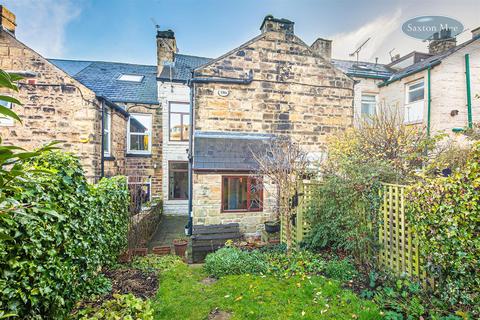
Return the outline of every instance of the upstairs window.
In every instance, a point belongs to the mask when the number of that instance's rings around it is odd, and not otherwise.
[[[125,74],[121,74],[118,78],[117,80],[123,81],[134,82],[140,82],[142,81],[144,77],[143,75]]]
[[[189,139],[190,107],[188,103],[177,103],[171,102],[169,106],[169,133],[170,141],[188,141]]]
[[[104,155],[109,156],[110,156],[111,152],[111,112],[109,108],[105,108],[103,118],[103,147]]]
[[[369,118],[374,116],[376,113],[376,95],[368,94],[362,94],[361,101],[361,116]]]
[[[257,179],[249,176],[224,176],[222,179],[222,212],[237,211],[262,211],[263,192],[263,188],[262,183]]]
[[[423,120],[424,102],[424,81],[422,78],[421,80],[410,83],[406,85],[405,110],[405,122],[410,123],[415,122],[419,122]]]
[[[6,117],[0,114],[0,126],[13,126],[14,124],[14,119],[10,118],[11,117]],[[13,108],[12,107],[12,104],[9,102],[0,100],[0,105],[1,105],[9,109]]]
[[[128,126],[127,139],[127,148],[129,153],[140,154],[151,154],[151,145],[152,119],[152,115],[148,114],[130,114]]]

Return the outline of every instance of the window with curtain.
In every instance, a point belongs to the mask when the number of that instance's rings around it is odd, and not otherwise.
[[[410,83],[406,85],[405,110],[405,114],[404,121],[408,123],[414,122],[418,122],[423,120],[424,103],[424,81],[423,79]]]
[[[245,176],[224,176],[222,179],[222,211],[262,211],[263,192],[262,191],[263,187],[261,181],[253,177]]]
[[[376,95],[370,94],[362,94],[361,99],[361,116],[364,117],[371,117],[375,115],[376,113]]]

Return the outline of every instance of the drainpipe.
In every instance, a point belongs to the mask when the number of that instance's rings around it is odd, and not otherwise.
[[[428,67],[427,72],[427,136],[430,137],[431,121],[431,67]]]
[[[101,105],[101,170],[100,177],[103,178],[104,176],[104,126],[105,102],[106,101],[102,100]]]
[[[471,96],[470,75],[470,69],[469,54],[465,54],[465,66],[466,84],[467,102],[468,122],[468,128],[472,128],[473,126],[472,113],[472,101]]]
[[[198,83],[204,84],[211,83],[234,84],[249,85],[253,80],[253,72],[251,69],[246,79],[230,78],[208,77],[202,77],[194,78],[194,75],[192,71],[192,77],[187,84],[190,88],[190,119],[189,123],[190,127],[189,134],[188,163],[188,215],[189,213],[188,223],[186,227],[188,230],[188,235],[192,235],[193,223],[193,218],[192,214],[193,208],[193,201],[192,197],[193,193],[193,147],[194,125],[194,120],[195,116],[194,114],[195,106],[194,108],[195,84]]]

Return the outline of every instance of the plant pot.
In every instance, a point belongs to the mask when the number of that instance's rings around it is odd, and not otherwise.
[[[174,240],[173,241],[175,253],[175,254],[181,257],[185,257],[185,253],[187,248],[188,242],[188,240],[178,239]]]
[[[156,255],[162,255],[160,256],[171,254],[171,247],[169,246],[157,246],[152,248],[152,253]]]
[[[146,248],[135,248],[133,253],[134,253],[135,256],[146,256],[148,252],[148,249]]]
[[[280,230],[280,222],[278,221],[267,221],[263,224],[265,225],[265,230],[266,232],[271,234],[274,233],[278,233]]]

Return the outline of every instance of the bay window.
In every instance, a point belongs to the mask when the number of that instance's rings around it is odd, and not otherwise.
[[[152,115],[148,114],[135,114],[131,113],[129,119],[127,137],[127,147],[128,153],[143,154],[150,154],[151,152]]]
[[[222,176],[222,212],[237,211],[261,211],[263,208],[262,204],[263,200],[263,187],[261,182],[257,178],[246,176]]]

